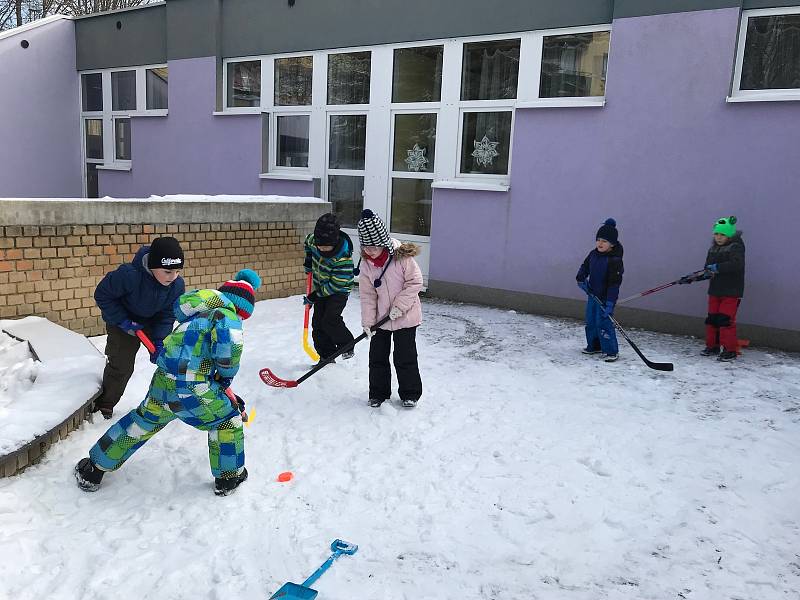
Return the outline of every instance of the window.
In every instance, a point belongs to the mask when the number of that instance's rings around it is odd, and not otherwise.
[[[432,46],[395,49],[394,55],[392,103],[435,102],[441,101],[442,67],[444,50],[444,46]]]
[[[276,167],[308,167],[309,151],[309,125],[310,119],[309,115],[280,115],[276,117],[277,125],[277,142]]]
[[[227,106],[232,108],[237,107],[260,107],[261,91],[261,63],[259,59],[254,61],[232,62],[227,64]]]
[[[112,111],[132,111],[136,110],[136,70],[131,70],[127,71],[111,72],[112,104]]]
[[[365,169],[366,143],[366,128],[367,116],[363,114],[353,115],[333,115],[330,118],[329,161],[329,169],[361,170]]]
[[[114,120],[115,140],[115,160],[131,161],[131,129],[130,118],[117,118]]]
[[[541,69],[539,91],[539,98],[581,97],[604,96],[610,37],[610,32],[606,31],[550,36],[543,37]]]
[[[338,216],[341,226],[355,229],[360,218],[363,207],[364,176],[329,175],[328,180],[328,200],[332,205],[332,212]]]
[[[85,119],[85,155],[87,159],[103,159],[103,119]]]
[[[304,56],[300,57],[282,58],[274,60],[274,106],[307,106],[312,104],[312,90],[313,60],[311,56]]]
[[[520,39],[470,43],[465,43],[463,51],[461,101],[513,99],[517,98],[517,89],[520,55]]]
[[[92,73],[90,74],[81,74],[81,81],[82,109],[84,112],[95,111],[103,111],[102,73]]]
[[[327,101],[328,105],[369,104],[370,97],[371,51],[351,53],[331,54],[328,58],[328,86]]]
[[[422,172],[434,172],[434,167],[437,116],[435,113],[417,114],[409,114],[401,113],[395,115],[393,166],[393,171]]]
[[[509,110],[498,112],[463,112],[460,165],[460,174],[491,175],[508,175],[509,169],[512,122],[513,113]]]
[[[740,100],[752,99],[765,100],[800,99],[800,7],[746,11],[742,18],[733,97]]]
[[[398,233],[425,236],[430,235],[430,222],[432,202],[432,193],[431,186],[434,177],[437,113],[397,113],[394,117],[394,137],[391,182],[391,212],[390,231]]]
[[[146,70],[146,110],[163,110],[168,109],[168,67],[159,67]]]
[[[99,198],[99,184],[97,172],[97,163],[86,163],[86,186],[87,198]]]
[[[430,226],[432,202],[432,191],[431,187],[433,179],[393,178],[392,183],[391,214],[391,231],[403,234],[430,236]]]

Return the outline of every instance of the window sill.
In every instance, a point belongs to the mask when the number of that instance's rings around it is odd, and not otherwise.
[[[164,117],[168,116],[168,109],[152,109],[145,111],[133,112],[128,114],[129,117],[141,118],[142,117]]]
[[[112,171],[131,172],[131,165],[117,165],[111,164],[113,165],[99,165],[95,168],[98,170],[106,170]]]
[[[520,109],[537,108],[556,108],[579,107],[603,107],[606,101],[604,97],[583,97],[579,98],[561,98],[543,99],[517,102],[516,108]]]
[[[242,110],[243,109],[236,110],[228,109],[221,111],[216,111],[212,112],[212,116],[236,116],[249,115],[249,116],[262,114],[262,110],[259,106],[259,108],[255,108]]]
[[[258,174],[260,179],[286,180],[303,181],[311,182],[313,179],[312,175],[308,173],[272,172]]]
[[[439,180],[434,180],[431,187],[435,189],[454,189],[499,192],[508,192],[511,187],[507,184],[500,184],[482,181]]]
[[[796,92],[789,92],[787,93],[776,93],[754,94],[730,96],[726,98],[726,103],[762,102],[798,101],[800,101],[800,93]]]

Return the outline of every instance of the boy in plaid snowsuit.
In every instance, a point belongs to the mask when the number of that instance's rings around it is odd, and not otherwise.
[[[240,411],[245,404],[239,397],[235,407],[225,392],[238,370],[243,347],[242,319],[248,318],[253,310],[255,291],[261,283],[255,271],[243,270],[217,290],[201,289],[183,294],[175,304],[174,313],[179,324],[171,334],[165,338],[163,350],[156,358],[157,368],[146,397],[138,407],[124,416],[107,431],[90,450],[89,457],[81,460],[74,470],[79,486],[86,491],[96,491],[105,472],[117,470],[131,455],[176,417],[185,423],[208,433],[209,457],[217,495],[227,495],[248,477],[244,464],[244,436]]]

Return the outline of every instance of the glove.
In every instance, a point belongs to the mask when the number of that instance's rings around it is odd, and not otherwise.
[[[603,310],[603,315],[605,318],[609,318],[613,313],[615,302],[610,300],[606,300],[605,306]]]
[[[582,281],[578,281],[577,283],[578,287],[584,291],[587,295],[591,293],[590,292],[588,284],[585,279]]]
[[[370,340],[372,336],[373,336],[375,332],[369,327],[363,327],[363,331],[366,336],[366,339]]]
[[[239,411],[241,413],[245,412],[245,402],[239,395],[235,395],[236,402],[237,406],[236,407]]]
[[[158,358],[164,349],[163,345],[163,341],[155,341],[154,344],[155,348],[153,353],[150,356],[150,363],[156,364]]]
[[[307,256],[304,261],[304,271],[306,274],[312,272],[312,266],[313,268],[312,260],[310,256]]]
[[[232,383],[233,379],[232,378],[222,377],[218,375],[215,378],[219,385],[222,390],[227,390],[225,389],[229,388]]]
[[[705,270],[705,272],[713,274],[717,274],[718,272],[718,265],[716,264],[709,264],[711,265],[706,265]]]
[[[137,331],[142,330],[144,326],[136,322],[129,319],[126,319],[118,324],[118,327],[127,333],[127,334],[135,337]]]
[[[317,292],[313,291],[312,292],[308,294],[309,295],[303,297],[303,304],[306,305],[313,305],[319,298]]]
[[[395,320],[403,315],[403,311],[399,308],[395,306],[393,306],[390,311],[389,313],[389,317],[391,320]]]

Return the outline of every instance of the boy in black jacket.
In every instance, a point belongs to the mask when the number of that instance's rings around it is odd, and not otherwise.
[[[618,345],[614,326],[609,317],[613,312],[617,300],[624,270],[623,259],[623,246],[619,243],[616,222],[613,218],[608,218],[596,233],[596,248],[592,250],[583,262],[576,277],[579,286],[583,291],[596,297],[602,302],[602,306],[593,298],[589,297],[586,306],[586,332],[587,346],[581,351],[585,354],[603,353],[601,357],[606,362],[615,362],[618,358]]]

